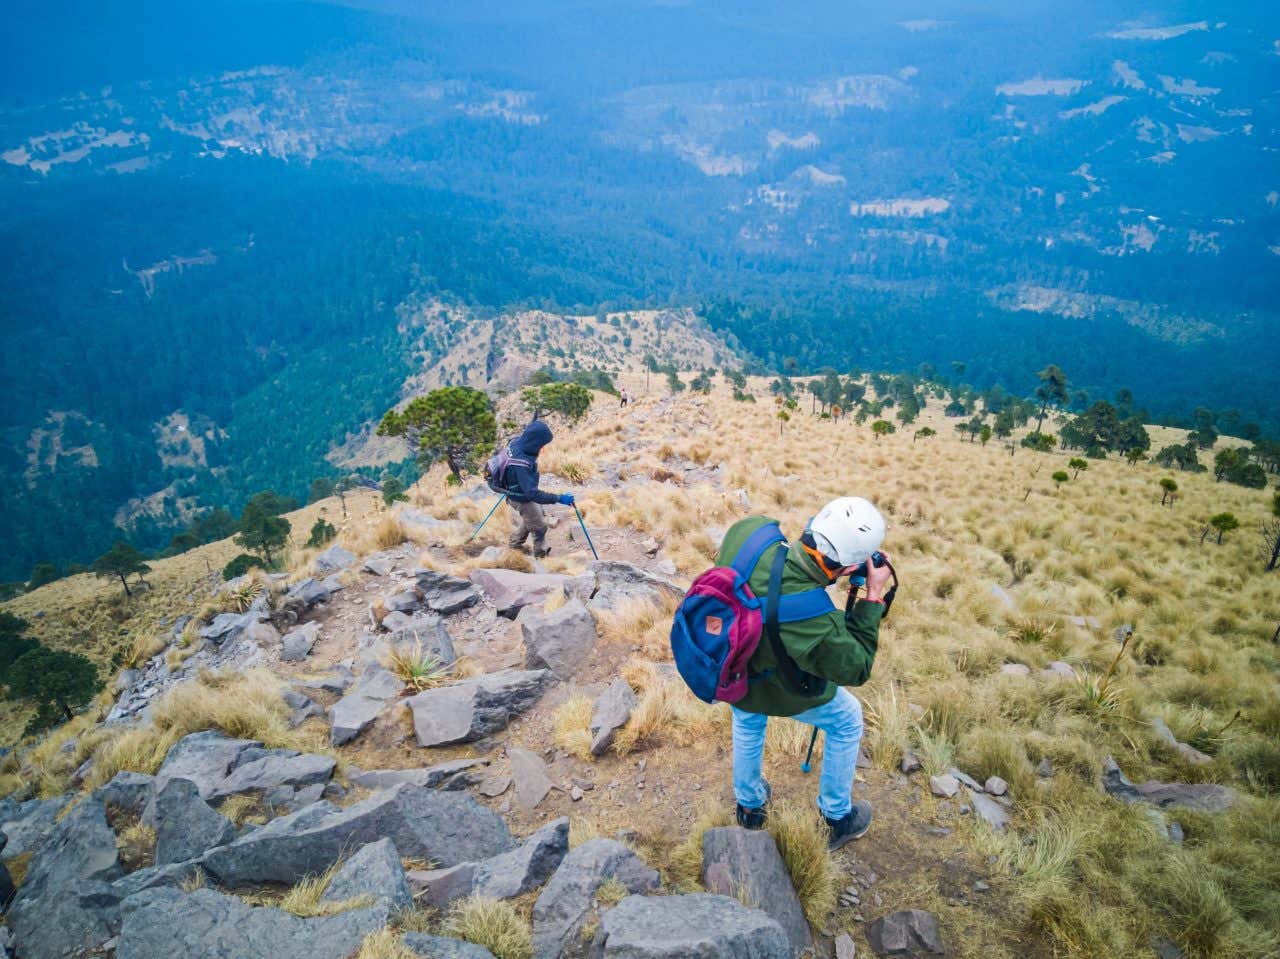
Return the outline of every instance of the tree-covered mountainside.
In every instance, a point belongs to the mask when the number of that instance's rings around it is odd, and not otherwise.
[[[1272,435],[1280,431],[1273,371],[1279,361],[1280,178],[1276,177],[1279,14],[1257,4],[1043,4],[938,5],[925,20],[876,4],[601,5],[580,0],[477,4],[207,2],[194,11],[145,0],[106,13],[77,0],[50,12],[23,1],[11,9],[0,48],[0,370],[8,397],[0,414],[0,527],[9,543],[0,578],[25,577],[38,559],[64,565],[101,554],[126,527],[139,545],[156,548],[203,507],[237,508],[262,487],[302,496],[313,477],[334,472],[325,456],[393,404],[423,343],[401,326],[408,306],[433,295],[491,312],[532,305],[584,313],[649,306],[694,307],[768,369],[967,367],[966,382],[1028,395],[1047,362],[1067,368],[1073,389],[1104,397],[1128,386],[1156,417],[1189,417],[1196,407],[1234,410]]]

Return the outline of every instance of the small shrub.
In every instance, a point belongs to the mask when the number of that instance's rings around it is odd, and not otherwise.
[[[241,553],[227,563],[222,572],[222,578],[227,581],[243,576],[251,570],[257,568],[265,568],[265,564],[261,558],[248,553]]]
[[[441,684],[447,678],[448,670],[437,657],[424,651],[421,642],[417,641],[412,648],[395,648],[389,654],[384,664],[388,670],[408,686],[419,692]]]
[[[805,803],[778,803],[771,809],[767,827],[787,868],[807,919],[815,926],[820,926],[835,907],[839,883],[839,875],[828,849],[829,833],[825,822],[815,807]]]
[[[312,527],[305,545],[309,548],[320,548],[335,538],[337,534],[336,528],[322,517],[318,517]]]

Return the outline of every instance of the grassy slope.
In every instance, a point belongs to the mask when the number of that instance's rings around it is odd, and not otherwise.
[[[870,752],[877,764],[890,770],[905,745],[917,749],[932,769],[954,762],[979,778],[996,773],[1011,782],[1015,831],[1000,838],[968,825],[957,835],[973,853],[994,855],[1014,907],[1001,917],[955,909],[946,920],[959,955],[1069,954],[1078,956],[1143,954],[1155,933],[1175,938],[1192,956],[1274,955],[1279,930],[1280,760],[1274,743],[1280,732],[1279,656],[1269,640],[1280,612],[1280,578],[1263,573],[1256,546],[1271,494],[1214,483],[1210,475],[1175,474],[1183,492],[1173,507],[1159,506],[1158,467],[1101,460],[1058,490],[1049,477],[1067,457],[970,443],[957,437],[936,403],[921,418],[941,434],[912,444],[910,430],[876,440],[867,427],[798,415],[780,431],[762,380],[752,384],[760,403],[734,403],[722,382],[710,398],[681,394],[669,408],[655,394],[624,414],[605,399],[586,425],[548,451],[545,471],[591,476],[598,462],[623,463],[635,486],[584,489],[581,501],[593,527],[629,527],[658,539],[686,578],[706,566],[715,543],[708,531],[742,515],[738,489],[794,536],[815,507],[833,495],[861,493],[878,502],[891,521],[888,542],[905,586],[883,635],[873,681],[858,692],[867,707]],[[193,609],[206,555],[215,567],[235,551],[225,542],[156,565],[153,591],[127,606],[112,601],[113,587],[83,576],[52,585],[10,605],[23,616],[45,609],[36,631],[51,643],[97,645],[100,658],[158,630],[158,617]],[[677,798],[693,778],[715,796],[726,776],[724,709],[708,710],[666,690],[651,697],[622,741],[645,752],[654,777],[671,771]],[[1235,809],[1221,816],[1176,813],[1188,839],[1180,848],[1159,837],[1144,812],[1108,799],[1096,788],[1101,760],[1113,754],[1132,779],[1220,780],[1242,791]],[[1042,681],[1034,673],[1051,660],[1065,660],[1085,676],[1098,677],[1116,656],[1111,629],[1133,623],[1137,637],[1117,671],[1111,708],[1091,704],[1084,683]],[[666,659],[662,618],[634,609],[603,625],[604,643],[626,643],[645,658]],[[1215,758],[1208,767],[1189,767],[1151,733],[1155,715]],[[652,479],[692,463],[724,465],[724,489],[659,482]],[[1243,522],[1220,546],[1198,540],[1205,519],[1226,509]],[[932,815],[936,803],[892,806],[894,793],[885,793],[885,827]],[[379,516],[367,498],[343,538],[371,542]],[[451,492],[426,486],[414,493],[425,507],[444,517]],[[889,900],[947,908],[933,890],[903,890]],[[801,740],[779,725],[773,756],[791,756]],[[1065,614],[1095,615],[1103,624],[1096,634],[1064,623]],[[1046,757],[1059,771],[1050,782],[1038,785],[1032,766]],[[990,593],[992,583],[1007,587],[1017,607],[1009,612]],[[1032,679],[999,675],[1005,662],[1027,663]],[[321,505],[292,518],[300,539]],[[644,378],[631,374],[622,382],[642,395]]]

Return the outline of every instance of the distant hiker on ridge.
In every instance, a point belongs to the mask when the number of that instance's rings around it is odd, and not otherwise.
[[[765,827],[771,791],[761,772],[768,716],[790,717],[825,733],[818,804],[829,830],[829,844],[833,850],[867,833],[872,817],[870,803],[851,799],[864,720],[860,703],[844,686],[858,686],[868,681],[877,649],[879,625],[896,590],[896,577],[886,554],[878,551],[887,530],[883,515],[866,499],[845,496],[828,503],[808,524],[797,548],[789,548],[776,521],[759,515],[736,522],[725,535],[713,569],[697,577],[676,613],[672,633],[672,648],[679,673],[702,700],[732,703],[733,771],[737,823],[751,830]],[[838,612],[825,591],[846,574],[852,578],[846,609]],[[867,595],[858,600],[858,585],[864,583]]]
[[[521,434],[491,460],[490,487],[505,494],[514,512],[513,519],[516,527],[509,541],[512,549],[521,549],[531,534],[533,541],[533,554],[538,558],[550,553],[545,544],[547,525],[541,505],[559,504],[572,506],[576,500],[571,493],[553,494],[539,489],[538,457],[541,451],[554,437],[545,421],[534,419]]]

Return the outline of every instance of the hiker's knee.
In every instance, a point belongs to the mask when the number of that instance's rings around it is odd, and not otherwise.
[[[843,738],[857,739],[861,737],[863,729],[863,711],[859,700],[846,689],[840,688],[831,704],[835,712],[833,725],[834,729],[827,734],[831,736],[839,736]]]
[[[763,739],[767,726],[768,716],[761,714],[750,713],[737,709],[733,709],[733,731],[735,736],[744,741],[758,738]]]

